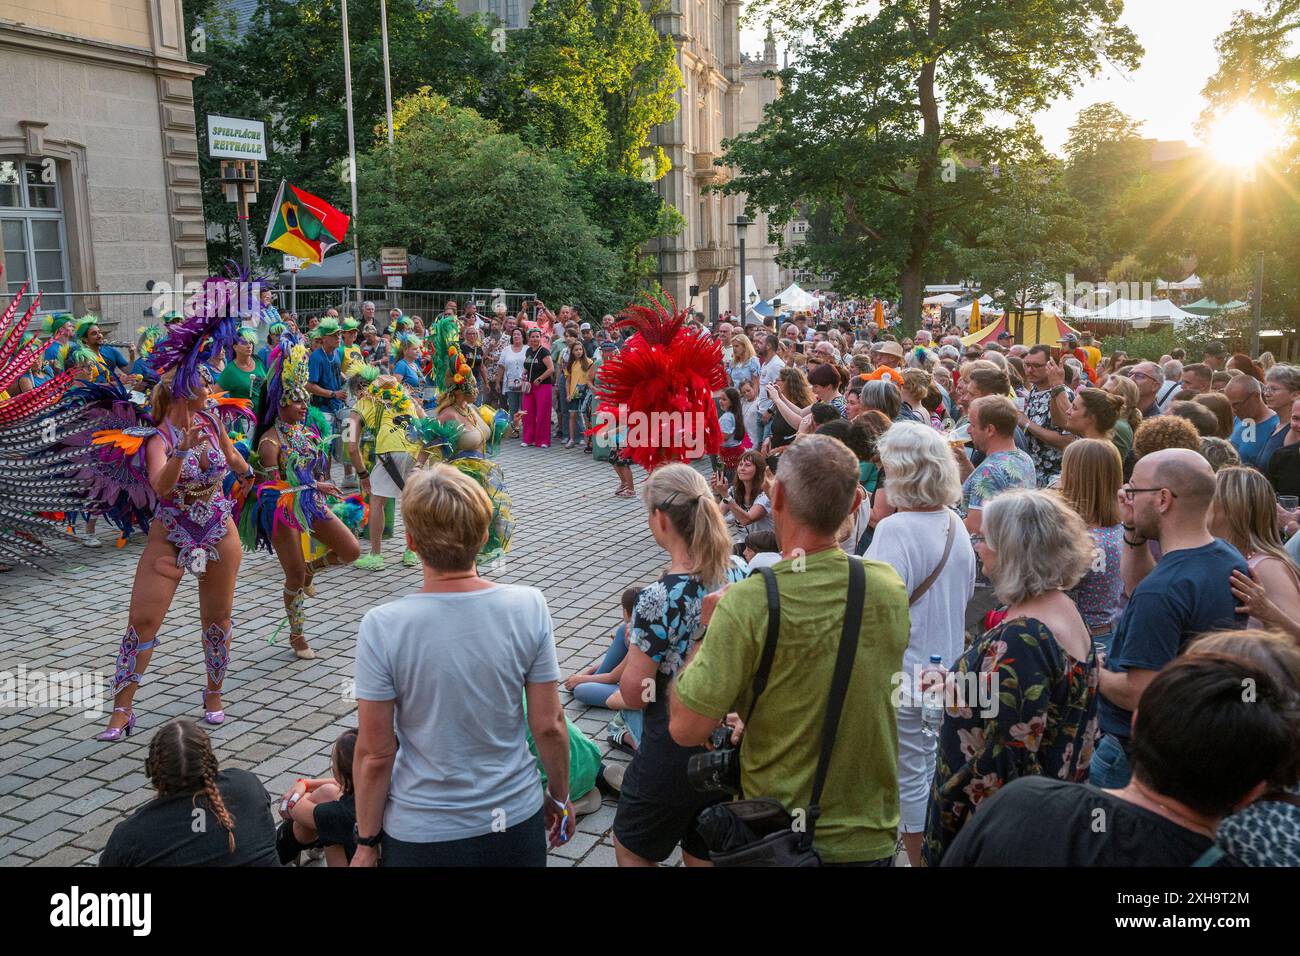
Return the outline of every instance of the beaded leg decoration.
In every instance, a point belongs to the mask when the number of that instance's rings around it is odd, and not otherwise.
[[[305,613],[304,608],[306,593],[304,587],[295,590],[284,588],[284,600],[290,631],[290,644],[296,656],[301,659],[314,659],[315,655],[308,645],[307,639],[305,635]]]
[[[138,653],[155,648],[161,641],[158,637],[144,643],[140,642],[138,632],[134,626],[129,626],[120,646],[115,668],[115,676],[113,690],[115,696],[126,687],[133,683],[139,685],[143,676],[135,671]],[[132,707],[113,707],[113,713],[126,713],[127,723],[123,727],[109,728],[96,735],[94,739],[109,742],[116,742],[129,735],[134,728],[135,716]]]
[[[219,624],[214,623],[205,628],[202,634],[206,670],[209,682],[216,687],[213,689],[203,688],[204,722],[215,725],[224,722],[224,710],[210,711],[206,709],[207,697],[214,695],[218,695],[226,673],[229,657],[228,646],[234,626],[224,628]]]

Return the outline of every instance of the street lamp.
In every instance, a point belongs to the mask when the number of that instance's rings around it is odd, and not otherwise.
[[[733,225],[737,226],[739,245],[739,266],[738,293],[735,301],[743,308],[745,300],[746,254],[746,231],[751,222],[742,212],[737,217]]]

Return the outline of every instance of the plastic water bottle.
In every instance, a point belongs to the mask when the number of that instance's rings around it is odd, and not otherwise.
[[[929,738],[937,738],[944,710],[943,703],[943,691],[941,685],[922,690],[922,730],[924,735]],[[926,674],[942,670],[942,659],[940,655],[931,655],[929,659],[929,665],[922,670],[922,683],[924,688]]]

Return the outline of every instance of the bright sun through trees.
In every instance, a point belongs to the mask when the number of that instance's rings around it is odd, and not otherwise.
[[[1215,122],[1211,130],[1209,142],[1210,149],[1218,161],[1227,165],[1244,168],[1252,167],[1279,148],[1282,135],[1279,125],[1274,118],[1251,103],[1239,103],[1221,115]]]

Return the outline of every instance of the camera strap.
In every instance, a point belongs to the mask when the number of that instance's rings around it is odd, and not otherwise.
[[[846,610],[823,725],[819,755],[808,814],[808,822],[803,842],[805,848],[812,846],[816,822],[821,813],[820,800],[828,774],[830,762],[860,638],[860,630],[866,591],[865,565],[863,561],[850,558],[849,563],[849,577]],[[763,652],[754,680],[749,716],[751,722],[758,698],[765,688],[769,678],[779,635],[780,600],[775,574],[770,567],[759,568],[766,586],[768,609],[768,627]]]
[[[860,629],[866,590],[865,567],[863,561],[850,559],[847,605],[823,727],[820,752],[808,814],[808,824],[804,842],[807,847],[812,847],[816,823],[821,813],[820,800],[828,772],[844,702],[846,698],[854,662],[860,638]]]

